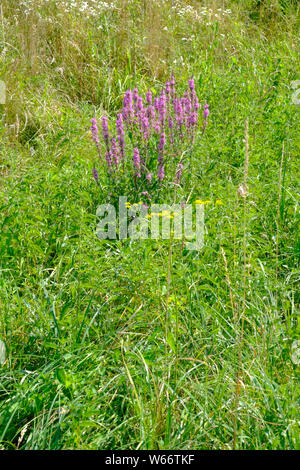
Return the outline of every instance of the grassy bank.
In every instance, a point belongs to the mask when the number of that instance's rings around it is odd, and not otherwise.
[[[291,82],[299,79],[299,4],[295,2],[217,1],[203,2],[156,1],[72,2],[2,0],[0,14],[0,79],[7,85],[6,103],[0,106],[0,338],[6,347],[6,359],[0,367],[0,447],[11,449],[299,449],[299,361],[293,359],[293,348],[299,338],[299,107],[293,102]],[[96,153],[90,135],[90,117],[106,114],[114,121],[127,89],[137,86],[140,91],[159,90],[173,72],[180,90],[184,91],[187,80],[194,75],[198,98],[210,104],[210,119],[206,134],[199,133],[190,159],[191,173],[185,172],[178,195],[181,199],[209,201],[205,205],[205,246],[199,253],[183,249],[181,241],[156,240],[99,241],[94,234],[97,206],[107,200],[110,186],[105,172],[99,168],[103,191],[94,183],[91,172]],[[247,176],[248,195],[242,195],[238,188]]]

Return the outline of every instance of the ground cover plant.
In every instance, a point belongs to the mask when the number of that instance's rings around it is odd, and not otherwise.
[[[299,449],[299,98],[299,1],[247,1],[95,0],[2,0],[0,7],[0,79],[7,89],[0,88],[0,397],[0,448],[8,449]],[[184,240],[99,240],[95,234],[97,207],[121,195],[128,195],[129,204],[174,201],[205,207],[205,244],[201,251],[188,251]],[[184,138],[180,131],[183,99],[186,107]],[[175,80],[177,103],[167,101]]]

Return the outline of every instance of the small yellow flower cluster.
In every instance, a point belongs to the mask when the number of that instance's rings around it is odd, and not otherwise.
[[[209,204],[213,201],[208,200],[204,200],[198,199],[195,202],[195,204],[201,204],[206,205],[204,204]],[[215,204],[218,205],[222,205],[223,203],[222,201],[218,199],[219,200],[216,200]]]
[[[179,299],[175,296],[174,295],[170,295],[168,299],[168,303],[176,305],[175,304],[180,307],[182,307],[183,306],[181,305],[186,303],[186,299],[184,297],[180,297]]]
[[[128,208],[132,207],[134,208],[138,207],[138,206],[143,204],[144,203],[140,201],[140,202],[132,204],[130,202],[126,202],[126,207]]]
[[[201,204],[205,205],[203,204],[208,204],[212,202],[209,200],[203,201],[200,199],[199,199],[195,201],[195,204]]]

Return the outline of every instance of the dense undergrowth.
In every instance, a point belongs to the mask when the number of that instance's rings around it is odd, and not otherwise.
[[[0,12],[0,79],[7,84],[6,104],[0,106],[0,338],[6,346],[6,359],[0,367],[0,447],[8,449],[299,449],[299,362],[292,353],[299,336],[299,176],[299,107],[293,102],[291,82],[299,79],[299,3],[290,1],[166,1],[116,0],[112,2],[88,1],[2,0]],[[193,76],[199,101],[210,103],[210,122],[204,134],[199,131],[177,196],[190,201],[205,200],[205,245],[201,252],[190,252],[177,240],[156,240],[98,240],[95,234],[97,205],[106,202],[110,192],[107,172],[98,167],[101,190],[92,177],[95,152],[89,129],[91,117],[107,115],[113,121],[122,107],[125,90],[136,87],[143,93],[159,89],[174,72],[180,92],[185,91],[187,81]],[[245,154],[249,159],[246,196],[239,189],[245,178]]]

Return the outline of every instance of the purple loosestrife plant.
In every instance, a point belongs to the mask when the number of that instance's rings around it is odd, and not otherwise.
[[[139,93],[137,87],[127,90],[124,95],[122,108],[117,115],[115,132],[112,125],[109,130],[108,116],[103,116],[101,122],[103,140],[100,141],[96,117],[91,120],[91,128],[92,138],[98,150],[99,156],[105,154],[105,159],[101,159],[102,168],[107,171],[108,181],[116,192],[120,188],[136,191],[143,195],[146,191],[151,196],[170,184],[180,185],[184,177],[184,159],[189,158],[196,138],[199,134],[199,116],[200,108],[203,108],[203,117],[202,132],[204,133],[208,125],[209,107],[206,102],[200,106],[194,79],[190,79],[185,93],[179,95],[173,74],[170,79],[156,96],[154,91],[149,91],[143,96]],[[99,180],[98,172],[94,165],[93,174],[95,181]]]

